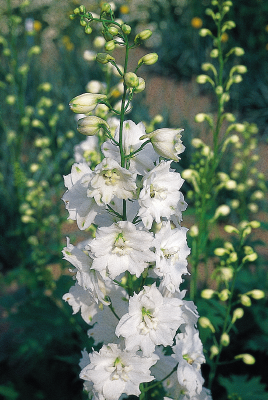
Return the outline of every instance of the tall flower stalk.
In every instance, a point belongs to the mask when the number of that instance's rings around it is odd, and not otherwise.
[[[151,36],[152,32],[147,29],[136,35],[133,45],[129,43],[130,26],[115,20],[111,5],[104,2],[99,16],[94,16],[82,6],[74,10],[71,19],[78,17],[86,33],[91,33],[94,21],[102,24],[106,53],[98,53],[96,59],[99,63],[112,65],[118,72],[123,82],[121,106],[119,110],[111,105],[109,94],[88,93],[75,97],[69,104],[74,112],[87,114],[78,123],[78,127],[84,134],[93,135],[101,130],[107,139],[101,146],[102,160],[93,170],[85,161],[73,164],[70,174],[64,177],[67,190],[63,197],[70,219],[77,221],[79,229],[86,230],[94,224],[96,228],[96,235],[75,246],[68,240],[63,252],[64,258],[72,264],[75,284],[63,298],[72,306],[74,314],[80,311],[83,318],[89,325],[88,335],[94,338],[95,345],[102,345],[99,351],[82,352],[80,377],[84,380],[84,387],[90,398],[97,400],[117,400],[123,395],[135,395],[142,399],[149,399],[152,393],[162,387],[169,399],[211,399],[210,392],[203,387],[204,380],[201,373],[201,366],[205,361],[197,327],[198,315],[194,302],[185,300],[185,292],[180,289],[184,274],[188,274],[187,259],[190,252],[186,238],[187,229],[181,226],[182,213],[187,207],[180,189],[183,183],[182,177],[171,169],[171,160],[179,161],[178,155],[184,151],[181,139],[182,129],[160,129],[147,133],[142,122],[136,125],[132,120],[125,120],[125,116],[134,95],[145,88],[144,80],[136,74],[141,65],[153,65],[158,59],[156,53],[147,54],[139,60],[134,72],[128,70],[129,51]],[[106,121],[93,115],[94,108],[102,104],[117,118],[117,126],[114,133]],[[122,70],[110,53],[116,46],[125,47],[125,62]]]

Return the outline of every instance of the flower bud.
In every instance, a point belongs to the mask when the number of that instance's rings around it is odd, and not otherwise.
[[[108,51],[113,51],[115,48],[115,44],[114,40],[109,40],[111,41],[106,42],[105,46],[105,50]]]
[[[224,301],[228,300],[230,293],[231,292],[227,289],[223,289],[218,295],[220,301]]]
[[[238,56],[243,56],[245,52],[243,48],[237,47],[236,47],[232,49],[235,55]]]
[[[139,85],[139,81],[138,77],[135,73],[131,72],[127,72],[124,76],[124,81],[127,87],[135,88],[136,87]]]
[[[156,63],[158,59],[158,55],[155,53],[150,53],[148,54],[147,54],[141,58],[138,62],[138,66],[142,65],[143,64],[148,65],[152,65]]]
[[[131,32],[131,27],[129,25],[125,24],[123,24],[121,28],[124,34],[129,35]]]
[[[99,131],[104,124],[109,130],[109,126],[106,121],[98,117],[94,116],[89,116],[78,120],[78,124],[77,128],[78,132],[84,135],[91,136],[92,136],[99,132]]]
[[[214,346],[211,346],[210,350],[211,354],[210,355],[210,359],[211,359],[215,356],[219,354],[219,350],[217,346],[216,345],[212,345]]]
[[[236,320],[242,318],[244,315],[244,310],[242,308],[238,308],[234,310],[232,319],[232,323],[235,323]]]
[[[116,27],[112,26],[108,28],[109,33],[113,36],[116,36],[118,33],[118,29]]]
[[[115,58],[110,55],[106,53],[98,53],[96,57],[96,61],[102,64],[105,64],[111,61],[115,61]]]
[[[213,58],[217,58],[219,54],[219,53],[218,49],[213,49],[210,53],[210,57]]]
[[[223,333],[220,339],[220,343],[224,346],[228,346],[230,342],[230,338],[228,334],[226,332],[224,333]]]
[[[192,237],[197,237],[199,233],[199,231],[197,225],[192,225],[189,231],[189,235]]]
[[[242,263],[249,262],[254,262],[258,257],[257,253],[254,253],[247,255],[242,259]]]
[[[245,294],[241,295],[240,294],[240,298],[241,304],[242,304],[247,307],[250,307],[251,305],[251,301],[250,297]]]
[[[152,33],[152,31],[148,29],[145,30],[136,35],[135,40],[134,38],[134,43],[137,44],[138,44],[142,41],[144,41],[151,37]]]
[[[198,321],[201,327],[206,328],[204,329],[208,328],[214,333],[215,333],[215,329],[214,327],[210,321],[207,317],[200,317]]]
[[[72,99],[69,104],[70,107],[73,112],[82,114],[86,114],[93,110],[96,107],[100,100],[106,99],[106,95],[89,93],[84,93]]]
[[[241,354],[236,356],[233,358],[238,359],[242,359],[242,361],[246,364],[251,365],[255,363],[255,359],[252,355],[248,354]]]
[[[135,87],[134,92],[134,93],[138,93],[142,92],[145,88],[145,80],[143,78],[139,77],[138,78],[139,82],[138,86]]]
[[[214,254],[220,257],[226,254],[228,254],[228,251],[226,249],[222,248],[217,248],[214,250]]]
[[[160,156],[171,159],[175,161],[179,161],[181,159],[176,155],[183,152],[186,147],[182,144],[181,137],[181,133],[184,129],[176,129],[162,128],[164,129],[159,129],[148,134],[141,136],[140,140],[146,139],[150,140],[152,144],[154,149]]]
[[[208,29],[204,28],[199,31],[199,35],[202,37],[204,37],[208,35],[212,36],[212,32]]]
[[[110,13],[111,9],[111,5],[108,3],[104,3],[101,8],[101,13]]]
[[[254,290],[250,290],[252,291],[247,292],[247,295],[249,295],[253,298],[257,300],[261,299],[265,297],[265,295],[264,291],[256,289]]]
[[[202,298],[207,299],[211,299],[213,296],[215,292],[213,289],[204,289],[203,291],[202,289],[201,296]]]

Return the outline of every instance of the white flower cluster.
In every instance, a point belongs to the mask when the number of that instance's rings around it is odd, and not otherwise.
[[[113,138],[108,140],[102,145],[103,160],[92,170],[85,161],[74,163],[70,174],[64,177],[67,190],[63,197],[70,219],[76,220],[79,228],[84,231],[93,223],[98,226],[95,237],[75,246],[68,240],[63,252],[64,256],[74,267],[75,284],[63,298],[72,306],[74,314],[81,310],[82,317],[89,325],[88,335],[93,337],[96,344],[103,343],[99,352],[93,351],[88,354],[84,349],[80,365],[82,369],[80,376],[85,382],[84,386],[93,400],[116,400],[124,396],[140,394],[140,384],[155,380],[163,382],[168,398],[184,400],[211,400],[209,391],[203,388],[201,366],[205,361],[197,327],[198,314],[194,303],[184,299],[185,291],[180,291],[183,275],[188,274],[187,257],[190,252],[186,239],[187,228],[181,227],[182,213],[187,206],[180,191],[183,181],[180,175],[171,169],[171,161],[159,160],[159,154],[177,160],[177,154],[184,150],[180,137],[181,130],[161,129],[147,135],[143,124],[126,121],[123,126],[122,147],[127,160],[125,169],[120,165],[119,126]],[[166,138],[160,140],[161,134]]]

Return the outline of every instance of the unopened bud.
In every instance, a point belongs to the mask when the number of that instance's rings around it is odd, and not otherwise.
[[[84,93],[72,99],[69,104],[70,107],[73,112],[82,114],[86,114],[93,110],[96,107],[100,100],[106,99],[106,95],[91,93]]]
[[[223,333],[220,339],[221,344],[224,346],[228,346],[230,342],[230,338],[228,334],[226,332],[224,333]]]
[[[98,53],[96,57],[96,61],[102,64],[105,64],[111,61],[115,61],[115,58],[110,55],[106,53]]]
[[[135,73],[131,72],[127,72],[124,76],[124,81],[127,87],[135,88],[136,87],[139,85],[139,81],[138,77]]]
[[[255,289],[253,290],[252,290],[248,292],[247,291],[247,295],[249,295],[253,298],[257,300],[261,299],[265,297],[265,295],[264,291],[256,289]]]
[[[251,365],[255,363],[255,359],[252,355],[248,354],[241,354],[236,356],[233,358],[238,359],[242,359],[242,361],[246,364]]]
[[[106,42],[105,46],[105,50],[108,51],[113,51],[115,48],[115,44],[114,40],[112,40],[107,42]]]
[[[141,43],[141,41],[144,41],[151,37],[152,33],[152,31],[148,29],[145,30],[136,35],[135,40],[134,38],[134,43],[137,44]]]
[[[242,308],[238,308],[234,310],[232,319],[232,323],[235,323],[236,320],[242,318],[244,315],[244,310]]]
[[[131,32],[131,27],[129,25],[125,24],[123,24],[121,28],[124,34],[129,35]]]
[[[250,297],[245,294],[241,295],[240,294],[240,298],[241,304],[242,304],[247,307],[250,307],[251,305],[251,301]]]
[[[204,329],[208,328],[214,333],[215,333],[215,329],[210,320],[206,317],[200,317],[198,321],[201,327],[206,328]]]
[[[148,54],[147,54],[141,58],[138,62],[138,66],[139,66],[143,64],[148,65],[152,65],[156,63],[158,59],[158,57],[157,53],[150,53]]]
[[[101,8],[101,13],[106,12],[104,13],[108,13],[106,14],[110,13],[111,9],[111,5],[108,3],[104,3]]]
[[[219,354],[219,350],[217,346],[216,345],[212,345],[214,346],[211,346],[210,350],[211,354],[210,355],[210,359],[211,359],[217,355]]]
[[[203,291],[202,289],[201,296],[202,298],[207,299],[211,299],[213,296],[215,292],[213,289],[204,289]]]
[[[220,301],[224,301],[228,300],[230,293],[231,292],[227,289],[225,289],[221,291],[218,295],[218,296],[220,300]]]
[[[202,28],[204,29],[202,29],[199,31],[199,35],[202,37],[204,37],[208,35],[212,36],[212,32],[208,29]]]
[[[78,120],[78,124],[77,128],[78,132],[84,135],[91,136],[92,136],[98,133],[102,126],[106,126],[109,130],[109,126],[106,121],[98,117],[94,116],[89,116]]]
[[[139,93],[143,91],[145,88],[145,80],[143,78],[139,77],[138,78],[139,82],[138,86],[135,87],[134,91],[135,93]]]

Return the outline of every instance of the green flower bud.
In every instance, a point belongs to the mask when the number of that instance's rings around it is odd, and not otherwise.
[[[111,35],[116,36],[118,33],[118,29],[116,27],[112,26],[108,28],[108,31]]]
[[[213,58],[217,58],[219,54],[219,53],[218,49],[213,49],[210,53],[210,57]]]
[[[211,299],[213,296],[215,292],[213,289],[204,289],[203,291],[202,289],[201,296],[202,298],[207,299]]]
[[[78,15],[80,13],[80,9],[78,7],[73,10],[73,14]]]
[[[129,25],[125,24],[123,24],[121,28],[124,34],[129,35],[131,32],[131,27]]]
[[[105,50],[108,51],[113,51],[115,48],[115,44],[114,40],[112,40],[107,42],[106,42],[105,46]]]
[[[85,28],[85,33],[87,34],[91,34],[92,33],[92,29],[90,25],[88,23],[87,26]]]
[[[30,56],[33,55],[37,55],[41,53],[41,47],[36,45],[32,47],[31,47],[28,52],[29,57]]]
[[[207,317],[200,317],[198,321],[201,327],[206,328],[204,329],[208,328],[214,333],[215,333],[215,329],[214,327],[210,321]]]
[[[252,355],[248,354],[241,354],[236,356],[233,358],[238,359],[242,359],[242,361],[246,364],[251,365],[255,363],[255,359]]]
[[[145,88],[145,80],[143,78],[139,77],[138,78],[139,82],[138,86],[135,87],[134,92],[134,93],[138,93],[142,92]]]
[[[244,310],[242,308],[238,308],[234,310],[232,319],[232,323],[235,323],[236,320],[242,318],[244,315]]]
[[[109,14],[111,11],[111,5],[108,3],[104,3],[101,8],[101,13],[105,13]]]
[[[106,126],[109,130],[109,126],[106,121],[98,117],[94,116],[89,116],[78,120],[78,124],[77,128],[78,132],[84,135],[91,136],[97,134],[102,127],[102,126]]]
[[[148,29],[145,30],[136,35],[135,40],[134,38],[134,43],[136,44],[140,44],[141,42],[146,40],[151,37],[152,33],[152,31]]]
[[[80,21],[80,25],[84,27],[88,26],[87,25],[87,22],[84,17],[81,17]]]
[[[245,294],[241,295],[240,294],[240,298],[241,304],[242,304],[247,307],[250,307],[251,305],[251,301],[250,297]]]
[[[253,290],[252,290],[248,292],[247,291],[247,295],[249,295],[253,298],[257,300],[261,299],[265,297],[265,295],[264,291],[256,289],[255,289]]]
[[[103,30],[102,32],[103,36],[106,41],[110,41],[113,40],[113,35],[108,32],[110,31],[106,30]]]
[[[158,55],[155,53],[150,53],[146,55],[141,58],[138,62],[138,66],[142,65],[143,64],[148,65],[152,65],[156,63],[158,59]]]
[[[204,28],[199,31],[199,35],[202,37],[205,37],[209,35],[212,36],[212,32],[208,29]]]
[[[110,55],[106,53],[98,53],[96,57],[97,62],[102,63],[100,64],[105,64],[111,61],[115,61],[115,58]]]
[[[138,77],[135,73],[131,72],[127,72],[124,76],[124,81],[128,88],[129,87],[134,88],[138,86],[139,85],[139,81]]]
[[[220,301],[224,301],[228,300],[230,293],[231,292],[227,289],[225,289],[221,291],[218,295],[218,296],[220,300]]]
[[[214,346],[211,346],[210,350],[211,354],[210,355],[210,359],[211,359],[217,355],[219,354],[219,350],[217,346],[216,345],[212,345]]]
[[[224,346],[228,346],[230,342],[230,338],[228,334],[226,332],[224,333],[223,333],[220,339],[220,343]]]
[[[100,101],[106,99],[107,95],[89,93],[85,93],[83,94],[78,96],[72,99],[69,104],[70,107],[73,112],[78,113],[86,114],[93,110],[97,105]]]

